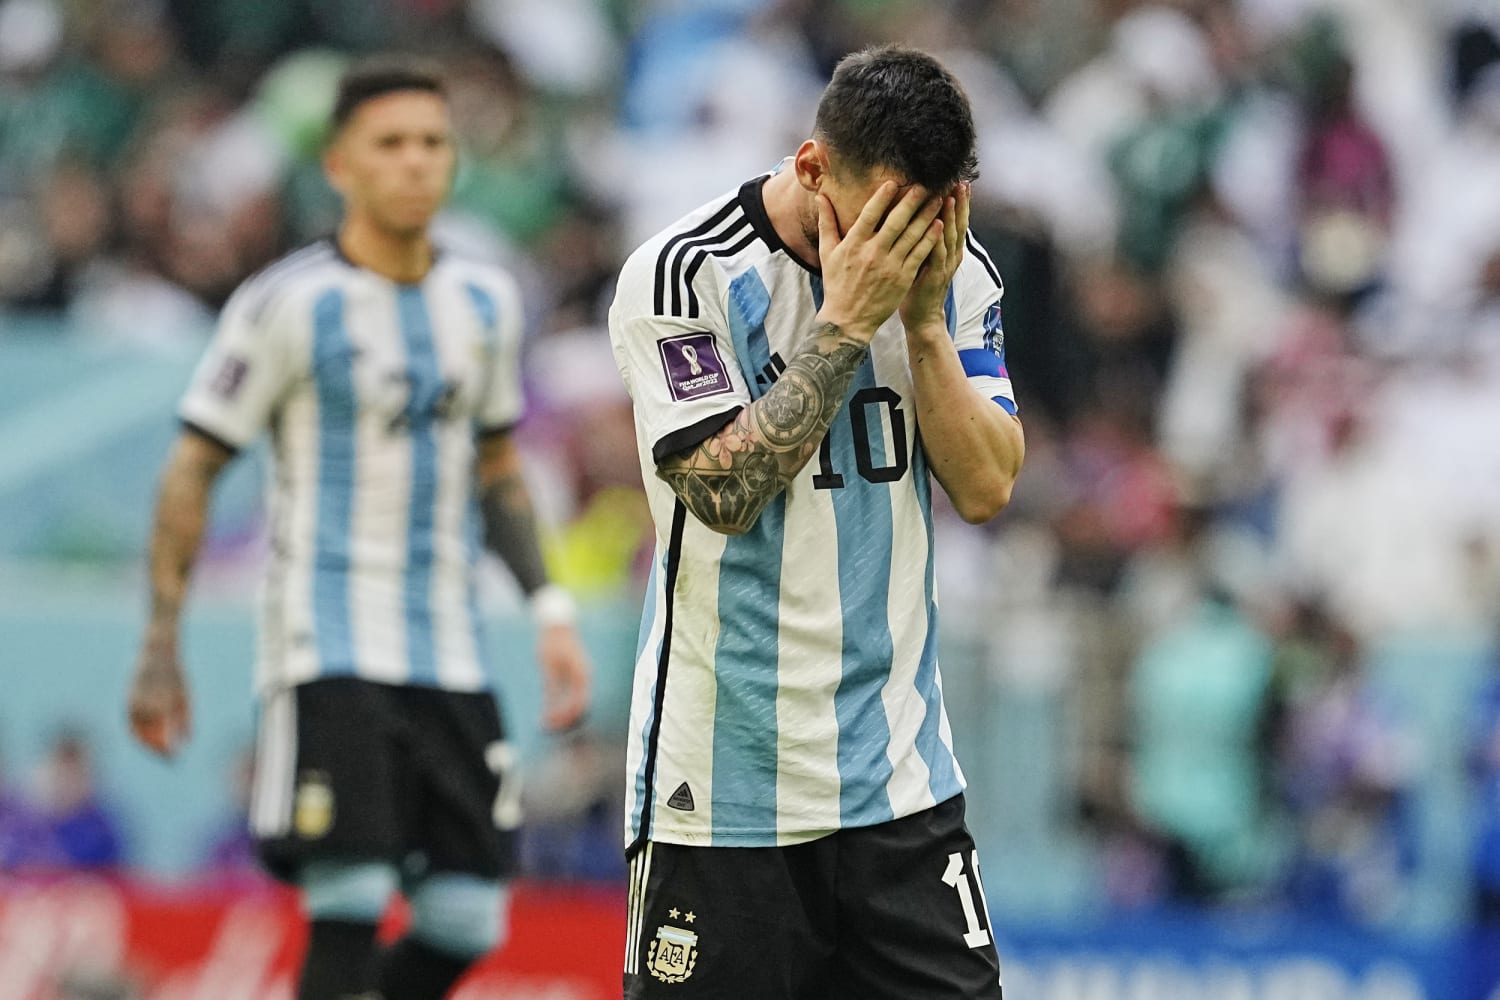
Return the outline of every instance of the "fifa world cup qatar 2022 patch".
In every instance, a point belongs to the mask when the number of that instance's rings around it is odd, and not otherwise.
[[[212,389],[217,395],[226,400],[232,400],[237,396],[249,370],[249,363],[242,357],[231,355],[225,357],[211,384]]]
[[[673,399],[679,402],[731,392],[732,385],[712,334],[708,332],[696,332],[669,337],[658,342],[659,352]]]

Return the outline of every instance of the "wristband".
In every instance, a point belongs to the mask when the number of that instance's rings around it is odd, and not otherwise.
[[[556,625],[573,625],[577,618],[577,607],[574,599],[569,592],[560,585],[549,583],[540,587],[531,594],[529,600],[531,614],[536,625],[543,628]]]

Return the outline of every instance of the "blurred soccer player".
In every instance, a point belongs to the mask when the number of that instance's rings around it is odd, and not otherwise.
[[[659,544],[644,620],[631,726],[631,881],[625,996],[908,1000],[1000,997],[999,972],[937,673],[930,473],[969,522],[987,521],[1007,503],[1024,448],[1003,358],[997,271],[967,229],[976,140],[968,100],[945,69],[919,51],[885,47],[844,59],[821,99],[813,136],[774,171],[697,210],[641,246],[625,264],[609,323],[616,358],[631,396]]]
[[[565,728],[582,717],[589,694],[589,665],[573,628],[570,598],[547,581],[511,430],[522,408],[518,361],[521,315],[515,286],[507,274],[434,247],[427,228],[448,193],[456,159],[447,103],[440,79],[419,69],[390,66],[356,69],[341,82],[324,166],[346,209],[337,237],[295,252],[246,282],[227,304],[220,327],[180,407],[184,428],[164,471],[151,549],[152,610],[130,696],[131,726],[147,747],[170,755],[189,729],[188,693],[178,655],[179,619],[214,480],[233,455],[268,427],[273,452],[273,552],[264,590],[258,671],[259,731],[251,822],[268,869],[299,886],[312,926],[299,1000],[382,996],[388,1000],[438,1000],[504,933],[504,879],[510,874],[519,789],[506,772],[512,759],[483,664],[471,573],[479,550],[468,512],[477,493],[484,542],[502,557],[531,601],[538,623],[548,725]],[[376,924],[399,886],[411,901],[411,933],[383,956],[376,951]]]

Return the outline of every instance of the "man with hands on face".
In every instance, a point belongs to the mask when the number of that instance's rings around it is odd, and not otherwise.
[[[813,136],[775,170],[698,209],[641,246],[624,266],[609,320],[613,351],[634,405],[637,435],[658,542],[637,657],[628,761],[630,890],[625,961],[626,997],[881,998],[999,998],[998,965],[937,671],[931,485],[934,477],[966,521],[985,522],[1006,505],[1025,450],[1004,360],[999,273],[968,230],[969,182],[977,175],[972,117],[963,91],[933,58],[911,49],[886,46],[845,57],[820,101]]]

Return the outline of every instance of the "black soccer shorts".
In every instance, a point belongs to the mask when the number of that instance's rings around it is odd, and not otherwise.
[[[724,1000],[1001,1000],[999,961],[989,926],[974,843],[965,826],[962,794],[924,812],[871,827],[846,829],[808,843],[784,848],[691,847],[650,841],[631,858],[624,990],[625,1000],[714,998]]]
[[[311,860],[389,861],[409,879],[431,872],[464,873],[497,880],[512,875],[515,867],[515,827],[519,820],[518,784],[505,776],[514,755],[506,741],[498,707],[492,694],[456,692],[417,686],[395,686],[346,677],[319,680],[272,692],[261,704],[251,822],[263,863],[277,878],[294,882],[302,863]]]

